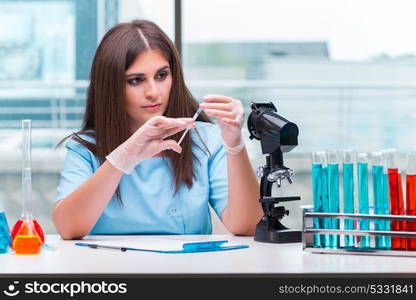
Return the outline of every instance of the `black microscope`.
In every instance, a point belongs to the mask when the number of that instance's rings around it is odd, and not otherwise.
[[[276,113],[277,111],[273,103],[255,103],[251,102],[250,106],[252,110],[248,118],[247,124],[250,135],[250,139],[255,139],[260,140],[263,154],[268,154],[265,165],[257,169],[257,176],[261,177],[260,188],[260,201],[264,212],[264,216],[256,226],[255,241],[274,243],[293,243],[301,241],[301,231],[293,230],[289,229],[279,222],[285,215],[289,215],[289,211],[283,206],[277,205],[281,202],[300,200],[301,198],[297,196],[289,197],[272,197],[271,194],[273,183],[277,182],[277,187],[281,189],[282,181],[286,179],[291,185],[292,181],[293,171],[283,165],[283,153],[291,151],[298,143],[298,138],[299,130],[296,124],[292,123]]]

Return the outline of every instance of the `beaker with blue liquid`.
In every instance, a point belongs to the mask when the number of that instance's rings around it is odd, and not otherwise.
[[[11,239],[10,232],[5,212],[4,211],[3,203],[1,199],[0,200],[0,253],[6,253],[9,251],[9,247],[11,243]]]

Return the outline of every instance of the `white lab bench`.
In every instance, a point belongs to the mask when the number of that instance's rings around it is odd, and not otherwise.
[[[16,255],[12,253],[0,254],[0,276],[23,274],[37,275],[48,274],[138,274],[164,274],[168,275],[181,274],[194,274],[245,275],[274,275],[297,276],[301,277],[327,274],[330,278],[338,275],[377,274],[394,274],[399,277],[409,274],[416,273],[416,258],[405,257],[326,254],[320,254],[304,252],[301,243],[287,244],[272,244],[257,242],[251,237],[241,237],[230,235],[217,235],[203,236],[207,239],[216,240],[225,239],[234,244],[248,244],[249,248],[236,250],[181,254],[168,254],[128,251],[124,252],[113,250],[94,249],[74,245],[76,241],[64,241],[57,235],[46,235],[46,242],[52,249],[43,249],[39,255]],[[93,242],[120,239],[139,239],[143,236],[90,236],[82,241],[87,242]],[[181,238],[192,240],[201,238],[201,236],[181,236]]]

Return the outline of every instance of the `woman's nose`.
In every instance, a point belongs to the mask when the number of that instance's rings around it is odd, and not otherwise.
[[[159,91],[154,80],[150,80],[146,83],[148,83],[146,87],[145,96],[147,99],[151,99],[156,98],[159,96]]]

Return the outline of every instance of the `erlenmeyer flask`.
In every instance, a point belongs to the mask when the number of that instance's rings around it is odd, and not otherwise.
[[[44,234],[42,229],[38,222],[33,218],[31,205],[32,197],[31,172],[31,120],[23,120],[22,123],[23,138],[22,149],[23,154],[22,175],[23,197],[23,202],[21,219],[16,222],[11,232],[12,246],[16,254],[35,254],[39,253],[44,243]]]

